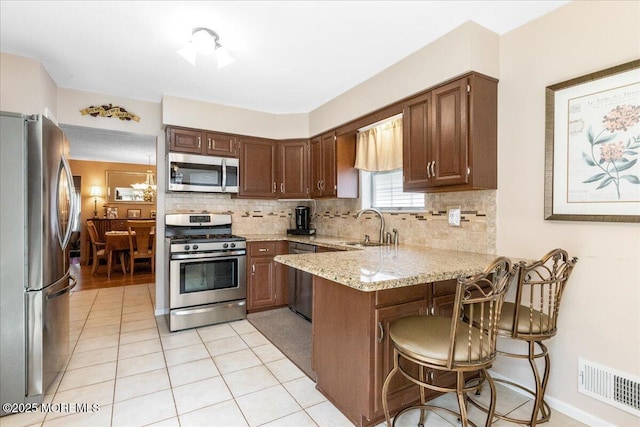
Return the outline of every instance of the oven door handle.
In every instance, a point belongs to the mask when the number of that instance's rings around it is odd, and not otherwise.
[[[231,251],[218,254],[206,253],[208,252],[200,253],[188,253],[172,254],[170,261],[179,260],[182,262],[188,262],[190,261],[197,262],[208,259],[215,260],[235,258],[239,256],[246,256],[246,250],[242,250],[240,251]]]

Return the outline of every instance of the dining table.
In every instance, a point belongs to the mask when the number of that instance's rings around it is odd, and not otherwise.
[[[120,262],[123,274],[126,274],[126,264],[124,260],[124,256],[129,250],[129,231],[107,231],[105,234],[105,250],[107,261],[107,274],[109,278],[111,274],[112,261],[113,253],[120,252]]]
[[[110,278],[113,254],[119,251],[120,255],[120,261],[123,274],[126,274],[126,263],[124,260],[125,255],[129,252],[130,248],[129,243],[129,231],[119,231],[108,231],[104,233],[105,237],[105,251],[107,259],[107,274]],[[156,230],[152,229],[151,233],[152,239]],[[135,231],[132,231],[132,235],[135,236]]]

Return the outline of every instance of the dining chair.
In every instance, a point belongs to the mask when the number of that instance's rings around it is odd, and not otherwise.
[[[389,329],[389,335],[393,348],[394,367],[387,376],[382,389],[382,400],[385,417],[388,426],[394,426],[402,414],[410,410],[420,409],[419,427],[424,425],[427,410],[448,412],[458,416],[463,427],[467,427],[469,423],[467,412],[466,394],[477,389],[485,382],[489,384],[491,391],[491,401],[485,426],[491,425],[495,408],[495,387],[487,369],[493,362],[496,356],[497,323],[512,273],[512,263],[508,258],[498,257],[486,267],[483,272],[469,278],[458,278],[452,317],[429,315],[408,316],[392,323]],[[406,378],[420,387],[420,403],[404,408],[395,416],[392,425],[388,405],[388,390],[391,379],[398,371]],[[459,413],[447,408],[426,404],[425,388],[439,392],[456,392]],[[446,387],[435,383],[432,379],[448,371],[456,374],[456,387]],[[480,321],[479,326],[463,321],[463,314],[466,310],[477,316]],[[480,381],[470,386],[465,385],[465,375],[479,374]],[[417,375],[411,368],[411,364],[418,365]],[[407,362],[401,364],[401,358]]]
[[[542,342],[556,335],[560,305],[568,280],[577,261],[576,257],[571,258],[564,249],[554,249],[546,254],[539,260],[528,264],[523,261],[516,266],[517,274],[517,287],[514,301],[504,303],[498,327],[499,336],[527,343],[528,351],[519,353],[497,349],[498,355],[519,359],[527,359],[532,370],[535,386],[535,390],[509,380],[498,379],[494,381],[508,384],[524,391],[533,397],[534,404],[529,419],[519,419],[496,413],[495,417],[515,423],[532,426],[548,421],[552,412],[544,398],[549,377],[550,359],[547,348]],[[481,404],[476,397],[470,396],[471,403],[487,412],[487,406]],[[541,374],[536,361],[539,357],[544,359],[544,368]],[[474,314],[467,313],[474,324],[478,323]],[[539,351],[535,350],[537,344]]]
[[[86,223],[87,230],[89,234],[92,246],[92,266],[91,275],[95,274],[101,259],[106,260],[105,242],[99,240],[98,232],[94,222],[91,220],[87,220]]]
[[[140,259],[149,259],[152,272],[155,272],[155,235],[153,231],[155,228],[155,221],[143,220],[128,220],[127,223],[129,238],[130,274],[133,275],[134,271],[135,260]]]

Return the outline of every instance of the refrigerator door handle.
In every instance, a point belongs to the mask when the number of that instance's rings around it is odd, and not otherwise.
[[[60,230],[59,237],[64,234],[60,241],[61,247],[64,250],[68,244],[71,238],[73,219],[75,218],[77,206],[76,205],[75,190],[73,182],[73,178],[70,166],[65,156],[61,155],[61,172],[64,172],[66,176],[67,186],[67,194],[69,198],[69,207],[68,218],[66,218],[66,230]],[[58,198],[57,202],[58,204],[57,215],[59,216],[61,212],[60,204],[66,202],[61,200],[60,188],[58,188]],[[57,218],[57,222],[60,227],[62,218]]]
[[[46,296],[47,300],[53,299],[71,291],[75,287],[77,283],[77,279],[75,276],[71,275],[69,276],[70,284],[62,289],[55,292],[56,293],[49,294]]]

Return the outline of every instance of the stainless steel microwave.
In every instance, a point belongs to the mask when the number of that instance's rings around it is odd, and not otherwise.
[[[169,152],[168,157],[168,183],[167,190],[171,191],[225,193],[238,193],[239,185],[239,159],[214,156],[205,156]]]

